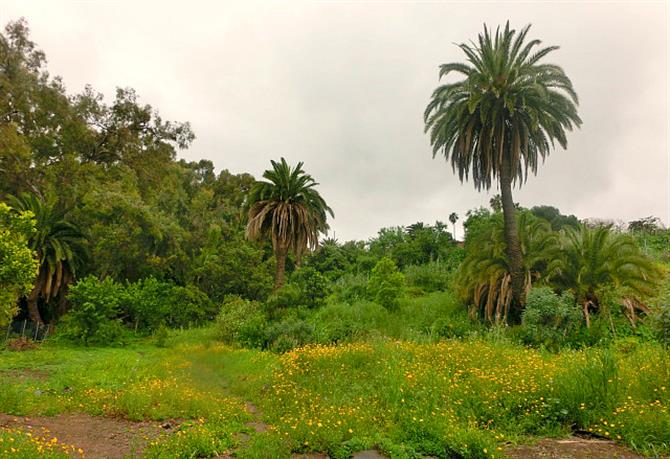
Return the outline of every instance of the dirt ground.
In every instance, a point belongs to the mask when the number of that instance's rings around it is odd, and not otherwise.
[[[607,440],[591,439],[574,437],[567,439],[544,439],[533,445],[523,445],[511,447],[506,450],[506,454],[513,459],[640,459],[645,457],[635,453],[629,449]]]
[[[95,417],[83,414],[70,414],[51,417],[25,417],[0,414],[0,427],[16,428],[37,434],[55,437],[62,443],[72,445],[83,450],[87,459],[121,459],[130,455],[139,455],[149,441],[167,430],[160,423],[152,422],[135,422],[115,418]]]
[[[17,428],[40,435],[55,437],[61,442],[83,449],[87,459],[121,459],[130,455],[140,458],[141,452],[150,440],[174,428],[176,423],[136,422],[115,418],[95,417],[83,414],[70,414],[51,417],[25,417],[0,414],[0,427]],[[567,439],[544,439],[532,445],[521,445],[510,447],[504,452],[512,459],[640,459],[644,457],[611,441],[596,439],[574,437]],[[293,454],[292,459],[327,459],[327,454]],[[356,453],[355,458],[385,458],[375,450]],[[249,424],[257,431],[263,431],[264,423],[254,422]],[[219,457],[231,459],[230,455]]]

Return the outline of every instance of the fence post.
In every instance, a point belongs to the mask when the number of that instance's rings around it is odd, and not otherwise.
[[[25,329],[27,324],[27,320],[25,319],[24,319],[23,328],[22,326],[21,336],[24,337],[25,337]]]
[[[39,333],[40,326],[39,322],[37,323],[36,324],[35,333],[34,337],[34,341],[37,341],[38,337],[38,333]]]

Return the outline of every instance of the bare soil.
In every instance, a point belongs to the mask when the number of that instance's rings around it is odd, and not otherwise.
[[[167,430],[158,423],[154,422],[134,422],[122,419],[101,417],[95,417],[83,414],[67,414],[50,417],[25,417],[0,414],[0,427],[19,429],[30,432],[34,432],[41,435],[46,432],[49,436],[56,437],[59,442],[72,445],[83,450],[86,458],[91,459],[121,459],[130,455],[139,456],[150,440],[157,437]]]
[[[511,447],[506,450],[506,454],[513,459],[641,459],[645,457],[638,454],[625,447],[608,440],[574,437],[566,439],[544,439],[533,445],[519,445]]]

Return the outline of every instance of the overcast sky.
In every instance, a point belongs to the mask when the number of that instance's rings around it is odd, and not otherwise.
[[[306,170],[321,184],[319,190],[336,213],[331,227],[339,241],[372,237],[380,227],[446,220],[451,211],[463,216],[467,209],[487,204],[491,195],[475,191],[472,182],[461,184],[443,158],[432,159],[428,138],[423,133],[422,113],[438,80],[438,64],[463,60],[462,52],[453,44],[475,39],[483,24],[498,25],[509,19],[515,28],[532,23],[530,36],[561,47],[545,60],[562,66],[579,94],[583,128],[569,135],[568,150],[556,150],[521,190],[515,190],[515,200],[527,207],[546,203],[581,217],[629,220],[654,214],[670,224],[668,2],[423,2],[305,2],[103,1],[99,2],[0,0],[0,22],[26,17],[34,40],[46,52],[51,73],[62,76],[70,93],[80,92],[87,83],[110,97],[117,86],[132,87],[167,120],[190,121],[198,139],[189,150],[178,153],[187,160],[211,159],[217,168],[260,175],[280,155],[293,162],[304,161]]]

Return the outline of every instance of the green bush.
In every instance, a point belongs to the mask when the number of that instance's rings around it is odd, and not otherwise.
[[[368,282],[367,290],[369,297],[382,306],[390,310],[397,309],[400,299],[404,293],[405,281],[405,277],[398,269],[395,263],[390,259],[384,256],[376,265],[373,270]]]
[[[266,332],[267,347],[273,351],[282,353],[304,345],[313,341],[313,337],[314,327],[303,320],[295,316],[289,316],[278,322],[273,323],[267,327]]]
[[[265,311],[269,320],[278,320],[285,314],[287,310],[293,309],[299,305],[301,293],[298,286],[289,282],[284,285],[278,290],[269,296],[265,304]]]
[[[70,311],[64,316],[59,327],[59,334],[66,339],[81,344],[87,345],[120,344],[124,336],[125,331],[118,316],[119,312],[119,301],[123,294],[123,287],[110,278],[101,281],[92,275],[81,280],[70,288],[68,296],[71,307]]]
[[[328,304],[311,317],[314,328],[314,340],[321,344],[327,344],[351,341],[361,338],[369,334],[377,332],[391,319],[388,311],[380,305],[366,301],[360,301],[353,304],[343,303]]]
[[[194,285],[187,285],[185,286],[173,286],[171,293],[171,307],[166,315],[166,321],[168,326],[173,327],[182,327],[200,325],[208,320],[216,318],[217,308],[207,295],[207,294]]]
[[[315,269],[310,267],[301,267],[292,274],[290,279],[290,283],[296,286],[299,293],[297,306],[303,306],[312,309],[323,305],[327,296],[330,294],[330,281]]]
[[[667,298],[663,298],[657,307],[652,319],[653,327],[657,340],[666,346],[670,347],[670,302]]]
[[[522,331],[526,344],[543,345],[549,349],[556,350],[573,338],[580,326],[582,321],[581,311],[576,307],[574,298],[566,292],[561,296],[557,295],[552,289],[545,287],[540,288],[533,288],[528,294],[526,307],[522,315]]]
[[[136,330],[151,332],[156,330],[163,325],[173,328],[184,327],[200,324],[215,314],[214,306],[206,294],[193,285],[182,287],[150,277],[128,285],[123,293],[123,299],[121,303],[122,309],[128,314],[128,319]]]
[[[347,273],[340,277],[334,284],[332,297],[334,303],[345,303],[352,304],[358,301],[368,299],[367,289],[368,283],[368,276],[361,274],[357,274]]]
[[[452,267],[446,263],[438,262],[431,262],[421,265],[411,265],[406,267],[404,271],[405,277],[408,285],[412,287],[417,287],[427,292],[444,291],[448,290],[451,279]]]
[[[225,299],[216,320],[216,335],[219,340],[229,344],[238,344],[245,347],[256,348],[262,348],[266,346],[266,330],[267,322],[259,302],[243,299],[237,296],[230,296]]]

